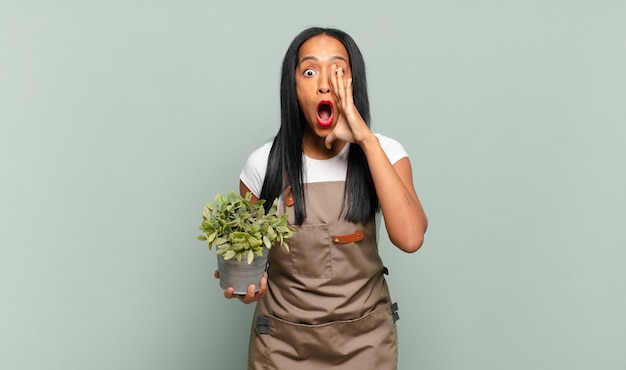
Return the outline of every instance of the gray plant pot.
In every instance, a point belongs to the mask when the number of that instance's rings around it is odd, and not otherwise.
[[[220,287],[225,290],[230,287],[234,287],[234,293],[245,295],[249,285],[254,284],[258,290],[260,281],[267,267],[269,253],[269,249],[263,248],[263,257],[256,257],[249,265],[246,260],[238,261],[234,258],[229,260],[224,260],[223,256],[217,254],[220,282]]]

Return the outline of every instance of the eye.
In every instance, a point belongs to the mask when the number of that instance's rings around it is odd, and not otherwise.
[[[316,72],[312,69],[306,69],[303,74],[304,74],[305,77],[312,77],[316,75]]]

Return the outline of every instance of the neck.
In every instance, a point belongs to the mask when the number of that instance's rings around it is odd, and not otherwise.
[[[303,153],[307,156],[314,159],[328,159],[333,157],[337,155],[344,147],[346,143],[345,141],[335,140],[332,144],[330,149],[326,148],[325,143],[325,137],[314,136],[305,134],[303,138]]]

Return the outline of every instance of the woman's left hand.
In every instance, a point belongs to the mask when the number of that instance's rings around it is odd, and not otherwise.
[[[354,104],[352,78],[347,79],[344,83],[344,72],[342,68],[334,64],[330,69],[337,71],[331,75],[331,84],[339,116],[334,130],[326,137],[325,141],[326,147],[330,149],[332,143],[336,140],[342,140],[347,142],[360,144],[372,134],[369,128]]]
[[[245,295],[239,294],[234,294],[234,289],[230,287],[224,290],[224,297],[228,299],[237,298],[245,304],[249,304],[261,300],[265,294],[267,290],[267,284],[268,276],[267,272],[265,272],[259,283],[259,289],[257,290],[254,284],[249,285],[247,291]],[[219,280],[219,270],[214,271],[214,277]]]

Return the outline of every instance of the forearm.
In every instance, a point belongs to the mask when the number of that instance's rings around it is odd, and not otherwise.
[[[377,137],[372,134],[360,143],[367,158],[385,222],[389,237],[393,244],[405,252],[413,252],[421,247],[427,226],[427,219],[421,204],[413,186],[410,162],[407,157],[400,160],[394,165],[391,164],[380,144]]]

